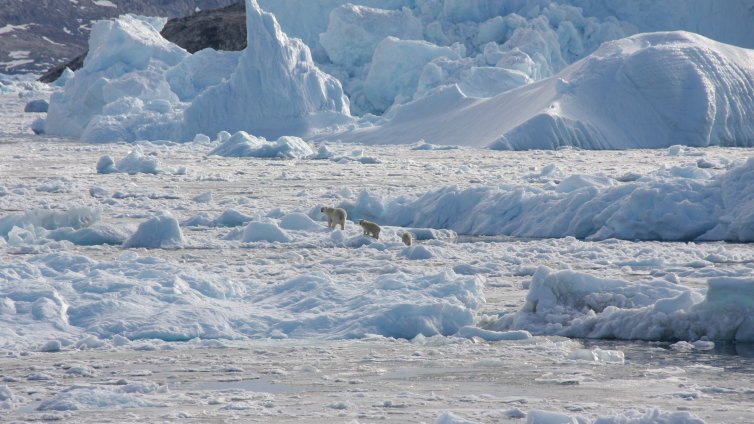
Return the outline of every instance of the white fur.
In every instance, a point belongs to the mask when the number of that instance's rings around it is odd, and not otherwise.
[[[328,223],[328,228],[334,228],[338,225],[340,225],[342,230],[344,230],[344,227],[347,216],[347,214],[345,210],[341,208],[321,207],[321,212],[326,215]]]
[[[379,239],[379,235],[381,231],[381,227],[377,224],[370,221],[364,220],[358,220],[358,224],[362,227],[364,235],[370,235],[376,239]]]
[[[404,232],[401,237],[402,241],[405,245],[410,246],[413,244],[413,238],[412,233],[408,232]]]

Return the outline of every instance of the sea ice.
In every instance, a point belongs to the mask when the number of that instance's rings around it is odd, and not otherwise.
[[[208,154],[228,157],[244,157],[277,158],[283,159],[292,158],[306,158],[314,155],[314,151],[311,146],[299,137],[289,136],[283,136],[274,141],[268,141],[261,137],[256,137],[243,131],[238,131],[227,140],[209,152]]]
[[[72,386],[55,397],[42,402],[37,409],[40,411],[69,411],[99,409],[109,408],[114,409],[156,407],[165,405],[152,402],[146,401],[124,391],[124,388],[119,387],[87,386]]]
[[[411,200],[405,198],[385,199],[363,192],[355,203],[345,201],[341,204],[351,216],[364,216],[388,225],[425,228],[447,228],[460,234],[491,235],[507,235],[523,237],[575,237],[596,240],[615,238],[634,240],[705,240],[754,241],[751,223],[754,216],[749,213],[753,192],[745,182],[754,168],[754,159],[732,167],[728,172],[712,176],[689,171],[685,168],[671,168],[668,173],[662,170],[652,176],[621,184],[611,178],[590,176],[571,176],[564,178],[550,190],[533,186],[476,186],[465,188],[454,186],[442,187]],[[420,230],[415,235],[421,238]]]
[[[532,278],[526,303],[519,312],[501,317],[494,328],[527,330],[535,334],[550,334],[586,338],[607,338],[669,341],[686,340],[690,341],[705,340],[736,341],[749,343],[754,341],[754,323],[751,318],[754,307],[754,280],[741,278],[709,278],[706,294],[662,280],[630,282],[599,278],[588,274],[569,271],[552,271],[542,267]]]
[[[123,243],[123,248],[161,248],[178,247],[185,242],[184,237],[177,220],[165,211],[160,214],[140,224],[136,232]]]

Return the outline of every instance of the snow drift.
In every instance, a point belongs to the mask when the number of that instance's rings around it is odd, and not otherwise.
[[[393,143],[412,143],[422,139],[433,144],[452,144],[499,149],[552,149],[564,146],[594,149],[658,148],[679,144],[695,146],[754,146],[754,52],[721,43],[687,32],[638,34],[605,44],[592,54],[550,78],[508,91],[488,99],[469,98],[457,87],[446,88],[394,109],[384,124],[331,136],[343,140],[378,144]]]

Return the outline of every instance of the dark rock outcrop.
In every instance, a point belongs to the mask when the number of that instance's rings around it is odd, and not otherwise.
[[[218,50],[235,51],[243,50],[246,46],[247,37],[246,26],[245,3],[241,2],[224,8],[200,12],[186,17],[169,20],[161,32],[165,38],[192,53],[208,47]]]
[[[218,9],[202,11],[185,17],[169,19],[161,33],[165,38],[192,53],[205,48],[212,48],[217,50],[236,51],[243,50],[246,46],[246,26],[245,3],[241,1],[232,5]],[[39,81],[51,83],[61,76],[66,67],[74,71],[82,67],[87,51],[86,51],[69,62],[53,67],[39,78]]]

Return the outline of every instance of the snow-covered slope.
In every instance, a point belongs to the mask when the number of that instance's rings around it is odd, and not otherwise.
[[[448,88],[411,103],[395,108],[383,124],[333,136],[344,141],[357,141],[365,143],[411,143],[421,139],[434,144],[450,144],[503,149],[548,149],[569,146],[592,149],[658,148],[679,144],[698,146],[716,145],[733,146],[754,146],[754,51],[727,45],[687,32],[641,34],[607,43],[594,53],[552,77],[487,99],[469,99],[457,88]]]

